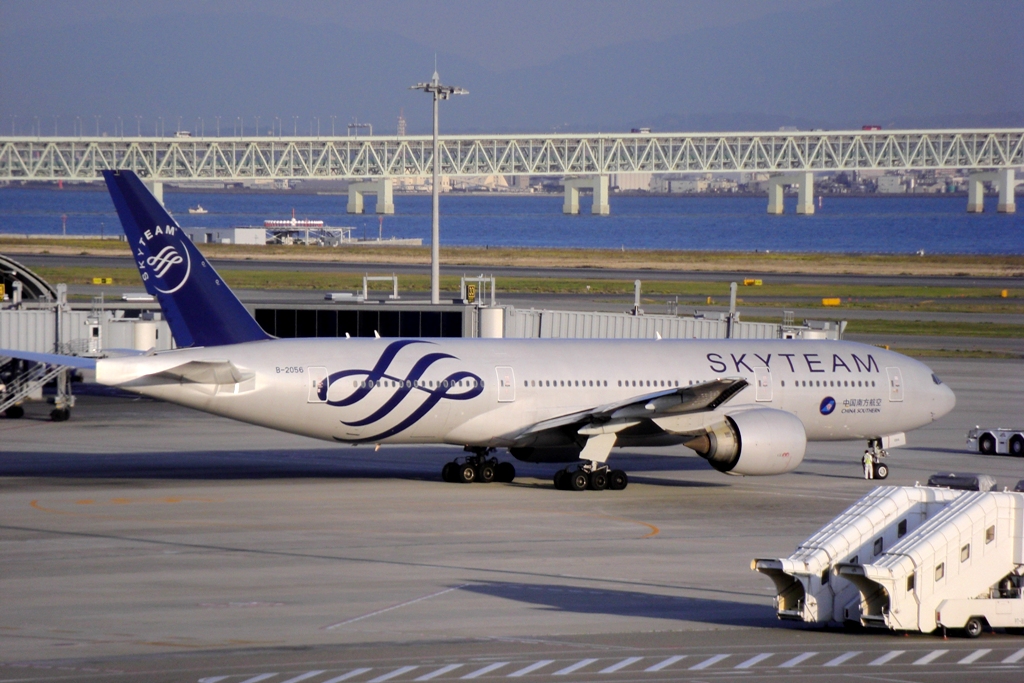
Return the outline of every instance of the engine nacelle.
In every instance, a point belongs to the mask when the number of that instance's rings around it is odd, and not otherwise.
[[[794,415],[784,411],[766,408],[755,408],[727,415],[724,420],[710,427],[704,434],[684,444],[709,461],[713,467],[721,472],[738,475],[772,475],[792,471],[802,462],[806,447],[806,433],[803,423]]]

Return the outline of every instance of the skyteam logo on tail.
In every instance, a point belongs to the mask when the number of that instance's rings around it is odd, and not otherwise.
[[[184,237],[177,226],[173,225],[160,226],[143,231],[136,254],[138,266],[143,280],[147,282],[153,277],[153,288],[164,294],[174,294],[187,282],[191,272],[191,261],[188,250],[181,242]]]

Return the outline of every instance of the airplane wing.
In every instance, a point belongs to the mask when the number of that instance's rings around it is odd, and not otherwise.
[[[0,349],[0,357],[4,357],[56,366],[69,367],[83,369],[95,369],[96,365],[96,359],[56,354],[31,352],[16,350],[4,349]]]
[[[727,378],[692,386],[664,390],[538,422],[514,436],[512,449],[552,447],[553,445],[586,442],[580,457],[603,461],[614,444],[618,432],[647,424],[658,429],[668,429],[678,434],[691,422],[696,433],[703,427],[703,420],[688,418],[713,411],[731,399],[747,386],[748,382],[741,378]]]

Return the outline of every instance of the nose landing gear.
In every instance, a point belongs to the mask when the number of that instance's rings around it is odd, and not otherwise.
[[[499,462],[496,458],[488,457],[496,449],[488,448],[473,448],[467,447],[465,450],[473,454],[446,463],[442,469],[442,478],[445,482],[454,483],[470,483],[474,482],[487,483],[495,482],[510,483],[515,479],[515,467],[509,462]]]
[[[882,444],[881,439],[870,439],[868,442],[868,447],[863,456],[864,473],[864,479],[876,479],[883,480],[887,478],[889,473],[889,467],[880,460],[887,456],[888,452],[882,448]]]

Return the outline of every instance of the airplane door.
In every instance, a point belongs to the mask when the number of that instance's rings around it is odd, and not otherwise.
[[[754,367],[755,383],[755,400],[758,402],[767,402],[772,401],[773,393],[772,379],[770,369],[766,367]]]
[[[889,402],[903,402],[904,390],[900,368],[896,367],[887,367],[886,370],[888,378],[889,392]]]
[[[307,403],[323,403],[327,401],[327,395],[326,386],[328,375],[326,367],[307,367],[308,394]]]
[[[513,402],[515,399],[515,381],[513,368],[505,366],[501,367],[496,367],[496,371],[498,383],[498,402]]]

